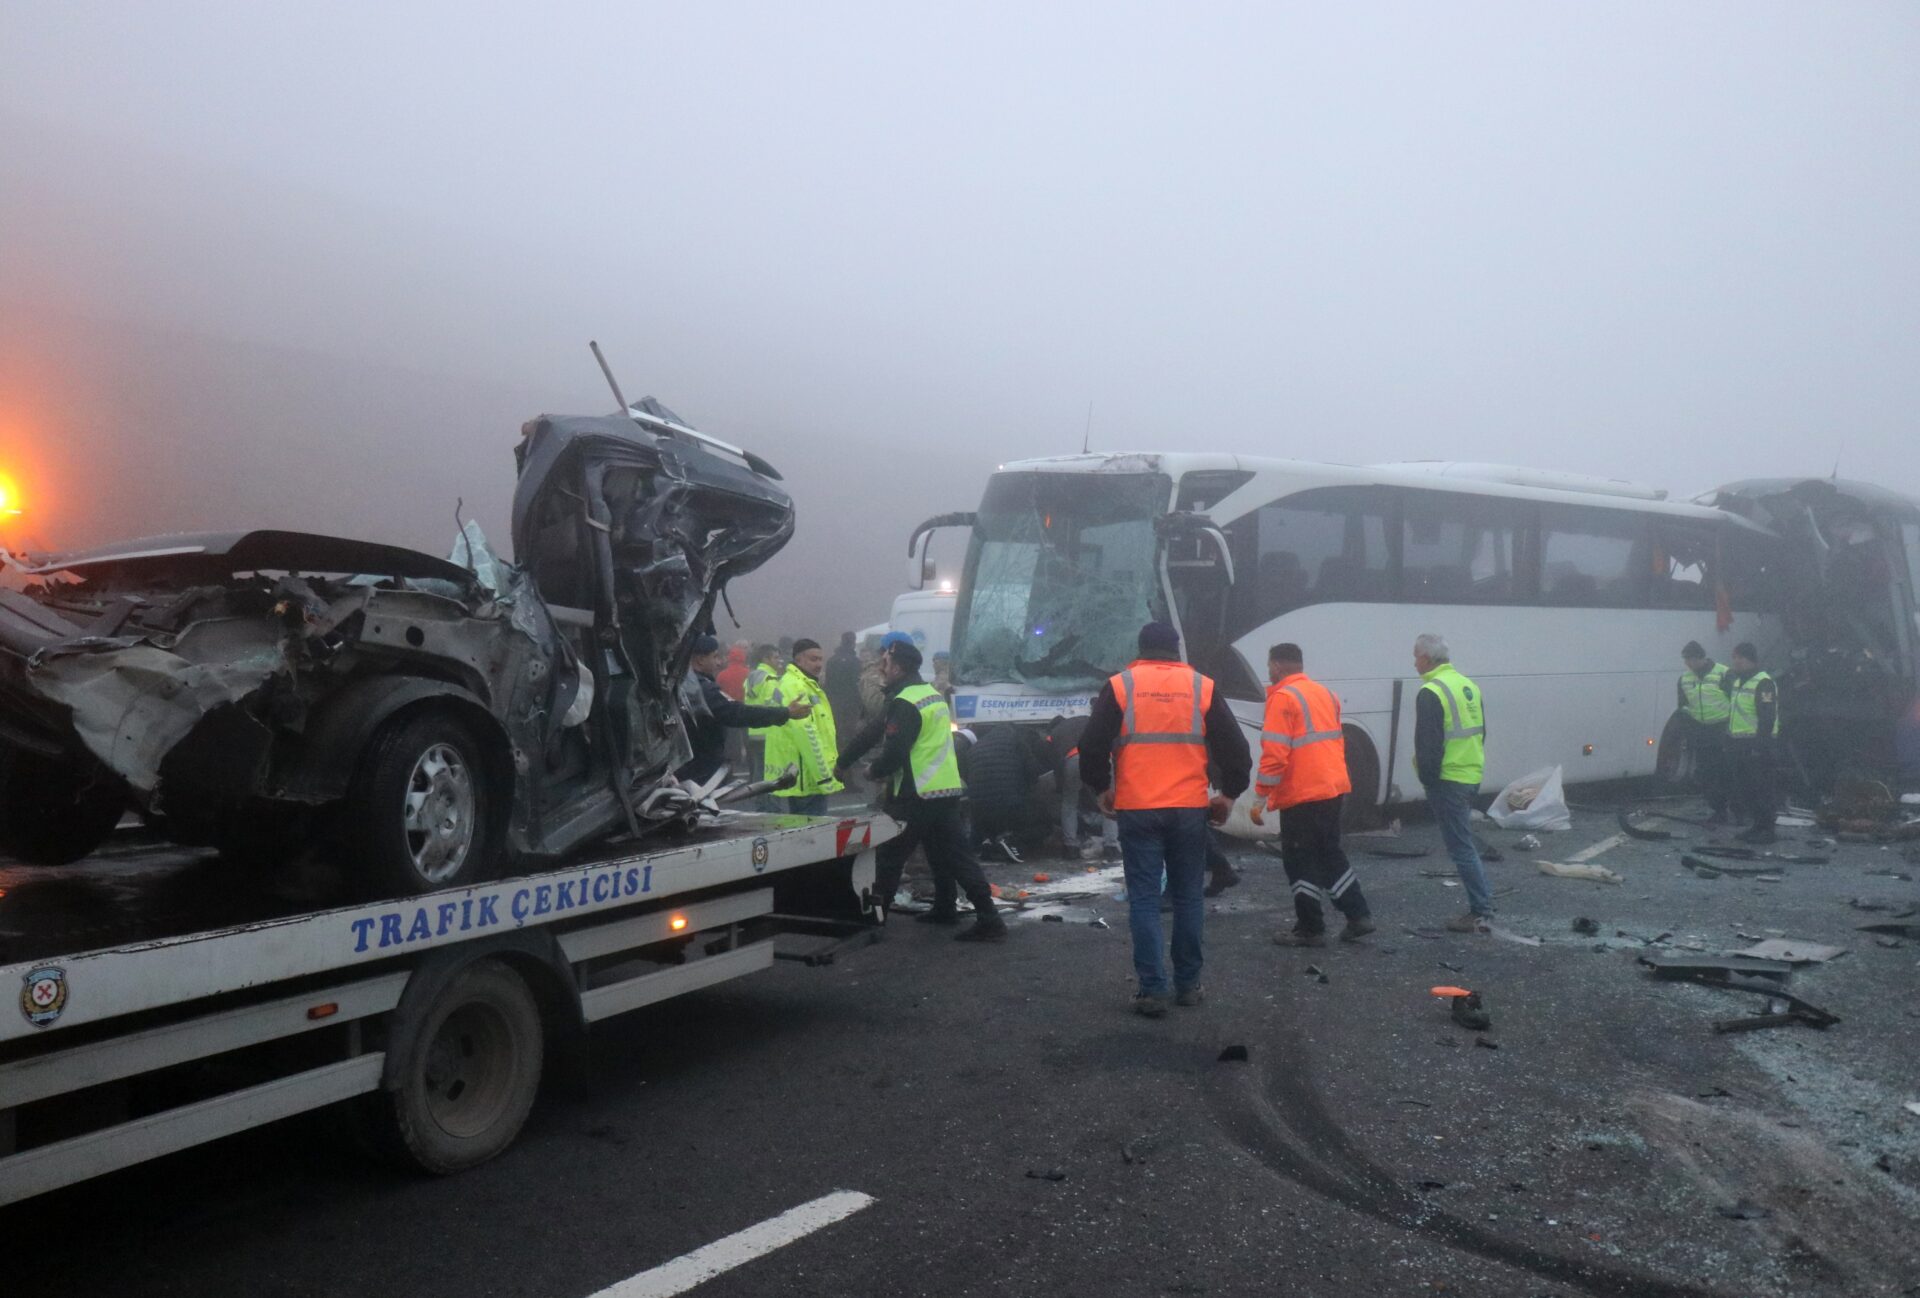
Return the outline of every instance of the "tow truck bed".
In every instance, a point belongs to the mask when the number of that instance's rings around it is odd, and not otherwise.
[[[731,814],[665,846],[616,843],[542,872],[400,900],[313,910],[249,885],[251,876],[210,854],[123,843],[71,868],[0,867],[0,987],[18,998],[16,1009],[0,1009],[0,1204],[263,1123],[356,1096],[375,1096],[387,1146],[418,1166],[443,1173],[481,1162],[509,1144],[531,1104],[547,1042],[596,1020],[769,966],[779,931],[874,923],[872,849],[899,830],[883,816],[829,819]],[[215,1058],[225,1062],[210,1088],[182,1072]],[[191,1098],[155,1108],[139,1088],[159,1076],[168,1099]]]

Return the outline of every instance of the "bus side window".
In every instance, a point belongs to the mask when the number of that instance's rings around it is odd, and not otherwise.
[[[1233,595],[1230,635],[1234,639],[1293,609],[1316,603],[1378,600],[1391,595],[1392,567],[1385,497],[1371,488],[1314,488],[1264,506],[1227,528],[1242,566]],[[1250,532],[1251,564],[1245,563]]]
[[[1716,606],[1715,574],[1716,524],[1707,521],[1661,518],[1654,521],[1654,539],[1650,573],[1653,582],[1650,603],[1657,608],[1710,609]]]
[[[1505,603],[1516,598],[1516,533],[1522,530],[1522,506],[1517,502],[1455,493],[1412,491],[1404,493],[1401,564],[1401,598],[1411,601],[1462,603]]]
[[[1579,607],[1640,607],[1646,598],[1651,553],[1645,516],[1628,511],[1555,504],[1542,506],[1541,602],[1548,605]]]

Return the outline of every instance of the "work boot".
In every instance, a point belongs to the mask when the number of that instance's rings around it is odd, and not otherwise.
[[[1777,842],[1778,837],[1774,827],[1770,826],[1755,826],[1735,836],[1737,840],[1744,843],[1761,844],[1771,844]]]
[[[1203,989],[1196,985],[1191,987],[1177,991],[1175,997],[1175,1003],[1180,1006],[1185,1007],[1197,1006],[1203,1003],[1205,998]]]
[[[956,925],[961,921],[957,909],[934,907],[914,917],[916,923],[946,926]]]
[[[960,942],[994,942],[1004,940],[1008,932],[1008,926],[998,913],[980,913],[973,925],[957,935],[954,940]]]
[[[1490,931],[1490,923],[1486,917],[1467,913],[1447,921],[1445,926],[1449,931],[1460,933],[1484,934]]]
[[[1338,937],[1344,942],[1355,942],[1376,931],[1376,927],[1368,915],[1349,918]]]
[[[1326,947],[1328,938],[1323,930],[1304,929],[1297,926],[1275,936],[1274,942],[1279,945],[1291,947]]]
[[[1204,897],[1214,897],[1240,882],[1242,877],[1231,865],[1223,863],[1223,868],[1210,874],[1208,882],[1204,890]]]
[[[1157,1019],[1165,1016],[1169,1009],[1169,997],[1164,993],[1142,993],[1137,993],[1133,1001],[1134,1011],[1144,1017]]]

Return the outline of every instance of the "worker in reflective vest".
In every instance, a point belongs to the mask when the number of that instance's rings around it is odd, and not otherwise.
[[[1677,681],[1678,709],[1683,718],[1688,747],[1694,756],[1696,773],[1710,810],[1709,824],[1729,823],[1729,793],[1727,739],[1730,706],[1724,685],[1730,668],[1716,663],[1697,641],[1690,641],[1681,649],[1685,669]]]
[[[1452,932],[1488,932],[1494,911],[1490,886],[1470,828],[1472,799],[1477,795],[1484,772],[1485,704],[1478,686],[1452,666],[1447,641],[1437,634],[1426,633],[1415,638],[1414,662],[1423,682],[1416,696],[1415,766],[1432,811],[1467,896],[1469,912],[1446,923]]]
[[[1118,819],[1138,988],[1134,1008],[1150,1018],[1166,1015],[1170,998],[1184,1007],[1201,1004],[1203,892],[1207,864],[1209,823],[1223,823],[1250,780],[1251,756],[1239,725],[1212,681],[1181,661],[1178,631],[1167,623],[1145,625],[1138,637],[1140,657],[1102,687],[1080,741],[1081,779],[1100,796],[1102,810]],[[1162,872],[1172,909],[1172,998],[1169,993],[1160,914]],[[1218,789],[1209,788],[1210,759]]]
[[[782,666],[776,648],[770,644],[755,646],[752,656],[754,665],[743,680],[743,703],[753,707],[775,707],[773,697],[780,677]],[[774,727],[752,727],[748,729],[744,756],[747,770],[764,773],[767,765],[765,753],[769,736]],[[761,798],[760,809],[772,812],[778,809],[770,794]]]
[[[1352,942],[1375,930],[1368,905],[1340,842],[1344,796],[1351,791],[1338,696],[1305,674],[1302,649],[1296,644],[1282,643],[1270,649],[1268,660],[1270,683],[1261,738],[1261,756],[1251,817],[1255,824],[1264,824],[1264,809],[1279,811],[1282,858],[1292,890],[1296,919],[1293,929],[1276,937],[1280,945],[1320,947],[1327,943],[1321,900],[1329,901],[1346,919],[1340,938]]]
[[[1750,642],[1735,646],[1725,684],[1729,710],[1728,732],[1729,776],[1740,813],[1751,819],[1751,827],[1737,836],[1742,842],[1769,843],[1776,841],[1776,741],[1780,727],[1778,686],[1759,666],[1757,650]]]
[[[768,730],[764,758],[765,779],[778,779],[790,765],[797,769],[798,779],[791,787],[772,791],[773,808],[785,814],[820,816],[828,815],[830,797],[844,787],[831,773],[839,763],[836,725],[831,703],[821,682],[826,657],[817,641],[803,638],[794,642],[791,662],[772,690],[770,705],[783,708],[799,700],[811,704],[809,714]]]
[[[965,792],[956,757],[952,723],[945,697],[921,678],[922,655],[911,641],[890,643],[880,659],[886,683],[886,700],[880,714],[851,739],[842,753],[835,777],[845,782],[853,765],[877,744],[882,748],[867,773],[886,790],[885,808],[905,826],[902,833],[877,849],[875,890],[883,907],[890,909],[907,861],[915,847],[923,847],[934,879],[934,904],[918,921],[943,925],[958,924],[957,895],[966,894],[975,911],[975,923],[955,937],[962,942],[998,941],[1006,936],[1007,926],[995,907],[989,883],[967,844],[961,804]]]

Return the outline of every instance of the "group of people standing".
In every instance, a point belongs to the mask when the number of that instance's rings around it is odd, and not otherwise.
[[[1774,843],[1778,796],[1775,751],[1780,728],[1779,685],[1760,666],[1755,645],[1744,642],[1733,648],[1730,665],[1717,664],[1698,642],[1689,641],[1682,649],[1684,670],[1678,680],[1678,709],[1687,720],[1689,747],[1694,756],[1697,776],[1708,801],[1711,824],[1726,825],[1737,815],[1750,823],[1737,837],[1749,843]]]

